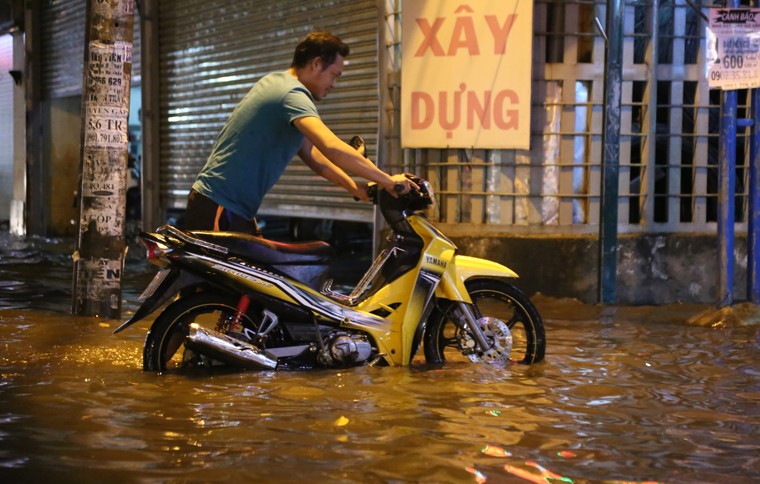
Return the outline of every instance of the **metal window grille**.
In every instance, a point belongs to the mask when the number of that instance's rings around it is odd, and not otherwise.
[[[605,28],[606,1],[537,0],[534,5],[533,98],[530,150],[484,150],[438,149],[390,150],[388,169],[413,171],[428,178],[437,190],[439,205],[433,217],[453,230],[456,224],[476,225],[493,232],[508,231],[591,233],[599,229],[605,41],[600,28]],[[718,143],[721,105],[719,91],[709,91],[706,80],[705,22],[685,0],[629,0],[625,5],[620,168],[618,213],[620,232],[691,232],[714,231],[717,214]],[[747,218],[748,131],[740,129],[737,144],[736,222],[740,231]],[[387,53],[395,70],[401,69],[398,31],[400,1],[387,0],[386,7],[388,28]],[[739,118],[749,115],[747,91],[739,91]]]

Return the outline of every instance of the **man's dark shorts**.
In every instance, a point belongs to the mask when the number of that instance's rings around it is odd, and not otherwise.
[[[259,236],[261,235],[255,220],[248,220],[226,209],[209,198],[193,189],[189,195],[185,215],[184,230],[230,231],[247,233]]]

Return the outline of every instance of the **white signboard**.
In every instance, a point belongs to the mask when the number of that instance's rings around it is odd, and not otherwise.
[[[728,90],[760,87],[760,8],[712,8],[710,12],[709,24],[707,32],[707,51],[708,83],[709,87]]]
[[[113,45],[91,42],[88,62],[90,86],[88,98],[85,104],[86,127],[85,134],[85,146],[99,148],[119,148],[126,147],[128,143],[127,133],[129,109],[129,80],[125,71],[125,64],[132,64],[132,44],[121,42],[117,42]]]
[[[530,129],[533,1],[526,0],[405,0],[402,9],[402,78],[401,129],[402,146],[406,148],[420,147],[491,148],[511,148],[528,149],[530,144]]]

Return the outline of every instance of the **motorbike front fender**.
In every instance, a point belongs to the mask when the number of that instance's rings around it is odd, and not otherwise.
[[[484,259],[460,255],[455,255],[447,265],[446,269],[436,290],[436,297],[441,298],[468,303],[473,303],[465,286],[466,281],[473,278],[518,278],[519,276],[511,269],[499,263]]]

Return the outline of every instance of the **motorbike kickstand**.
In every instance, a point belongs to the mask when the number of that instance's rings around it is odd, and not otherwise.
[[[380,353],[376,355],[372,358],[372,360],[366,366],[373,367],[377,364],[384,358],[389,355],[385,353]]]
[[[320,347],[320,351],[319,355],[318,360],[323,360],[324,364],[329,365],[333,360],[325,344],[320,332],[317,317],[313,314],[313,320],[315,328],[316,336]]]

